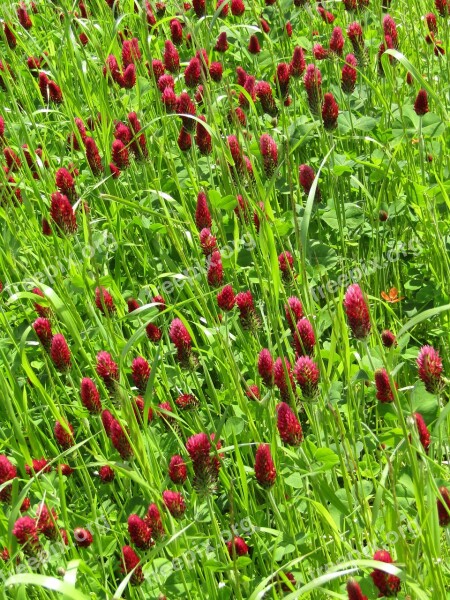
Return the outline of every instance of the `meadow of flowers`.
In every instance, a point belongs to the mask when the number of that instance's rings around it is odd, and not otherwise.
[[[0,597],[7,599],[236,599],[287,598],[370,600],[380,597],[443,600],[450,597],[450,319],[449,0],[166,0],[4,0],[0,7],[0,231]]]

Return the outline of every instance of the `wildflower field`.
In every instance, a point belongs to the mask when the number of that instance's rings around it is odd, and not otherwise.
[[[166,0],[3,0],[0,9],[0,597],[10,600],[169,599],[258,600],[262,598],[368,600],[391,596],[406,600],[450,600],[450,180],[450,135],[449,0]]]

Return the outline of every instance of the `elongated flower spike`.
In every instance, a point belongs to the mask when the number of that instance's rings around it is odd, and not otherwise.
[[[347,290],[344,300],[344,307],[350,327],[354,337],[357,339],[363,340],[369,335],[371,327],[369,310],[361,289],[358,284],[352,284]]]

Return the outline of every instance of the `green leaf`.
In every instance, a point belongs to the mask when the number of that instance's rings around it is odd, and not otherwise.
[[[12,576],[6,580],[5,587],[16,585],[32,585],[61,593],[65,595],[70,600],[89,600],[89,597],[74,588],[75,587],[59,579],[53,577],[37,574],[29,573],[25,573]]]

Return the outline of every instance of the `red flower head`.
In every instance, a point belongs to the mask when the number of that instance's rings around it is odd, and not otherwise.
[[[128,518],[128,530],[131,541],[137,548],[144,549],[148,549],[153,544],[151,528],[149,527],[147,523],[136,514],[131,514]]]
[[[235,16],[241,16],[245,11],[245,6],[243,0],[231,0],[231,13]]]
[[[199,58],[193,57],[188,64],[184,72],[184,77],[186,86],[190,88],[194,88],[200,83],[201,75],[201,64]]]
[[[223,280],[223,267],[220,253],[218,250],[214,250],[211,255],[209,262],[208,268],[207,275],[208,284],[212,287],[217,287],[221,285]]]
[[[312,356],[316,342],[314,331],[311,322],[307,318],[303,317],[297,322],[296,329],[294,333],[294,343],[297,356]]]
[[[364,340],[370,332],[371,326],[368,307],[361,290],[358,284],[351,284],[347,290],[344,300],[344,307],[352,334],[357,339]]]
[[[4,156],[7,164],[8,169],[12,172],[20,170],[22,163],[20,159],[11,147],[6,147],[3,151]]]
[[[226,285],[217,295],[217,299],[218,305],[220,309],[228,312],[234,307],[235,303],[235,297],[233,289],[231,285]]]
[[[317,9],[322,19],[325,23],[329,24],[333,23],[336,17],[331,13],[330,12],[325,10],[323,7],[319,6]]]
[[[345,64],[342,68],[341,81],[341,87],[344,93],[350,94],[354,91],[356,83],[357,76],[357,72],[355,67],[357,66],[357,61],[356,57],[352,54],[348,54],[345,59]]]
[[[426,453],[428,454],[430,443],[431,443],[430,434],[424,419],[421,414],[417,412],[413,414],[415,421],[420,441]]]
[[[77,229],[76,217],[70,202],[67,197],[59,192],[56,192],[51,195],[51,203],[50,214],[53,221],[61,231],[67,234],[74,233]]]
[[[391,596],[396,595],[400,590],[401,584],[400,579],[396,576],[388,574],[376,568],[370,575],[371,575],[374,585],[380,590],[380,596]],[[382,562],[390,564],[394,562],[388,551],[380,550],[375,553],[373,559]]]
[[[236,295],[235,301],[240,313],[239,315],[240,321],[244,329],[255,329],[259,324],[259,319],[256,313],[255,309],[252,295],[250,291],[241,292]]]
[[[375,383],[377,392],[376,396],[378,400],[382,403],[386,403],[393,402],[394,397],[389,381],[389,377],[387,371],[383,368],[375,371]]]
[[[445,18],[449,16],[450,12],[450,4],[449,0],[435,0],[435,6],[441,17]]]
[[[352,579],[347,582],[347,588],[348,600],[368,600],[367,596],[363,595],[362,591],[359,584],[354,580]]]
[[[51,467],[46,459],[42,458],[42,459],[32,459],[32,465],[25,465],[25,471],[30,477],[41,472],[47,473],[51,471]]]
[[[111,154],[113,162],[117,168],[123,170],[129,166],[129,153],[127,148],[121,140],[115,139],[112,144]]]
[[[258,371],[265,385],[269,387],[272,387],[274,383],[274,362],[272,357],[268,349],[263,349],[260,353],[258,359]]]
[[[81,382],[80,393],[82,403],[85,408],[92,414],[100,414],[102,409],[101,401],[99,392],[94,382],[90,378],[84,377]]]
[[[103,379],[105,386],[110,390],[114,389],[119,378],[119,372],[117,364],[113,361],[111,356],[107,351],[102,351],[97,354],[96,360],[97,358],[96,370],[97,374]]]
[[[227,542],[226,545],[230,556],[232,559],[235,555],[237,557],[244,556],[248,554],[249,549],[245,541],[241,537],[237,536],[232,538],[232,540]]]
[[[385,39],[389,38],[391,42],[387,47],[398,48],[398,34],[395,22],[393,18],[389,15],[385,15],[383,19],[383,27]]]
[[[144,393],[146,389],[148,381],[151,371],[150,367],[147,361],[142,357],[138,357],[133,360],[132,365],[132,377],[135,385],[140,392]]]
[[[269,134],[263,134],[260,138],[260,151],[262,156],[263,162],[263,166],[266,177],[271,178],[275,171],[277,167],[278,163],[278,150],[277,146],[275,142]]]
[[[40,547],[37,527],[35,521],[29,516],[19,517],[15,523],[13,528],[12,533],[16,538],[19,545],[22,546],[26,554],[33,555],[39,551]]]
[[[246,396],[251,400],[260,400],[260,391],[257,385],[250,385],[246,391]]]
[[[119,453],[122,459],[126,460],[130,459],[133,455],[133,451],[128,440],[128,438],[125,431],[119,422],[114,418],[110,426],[110,438],[114,447]]]
[[[133,574],[130,580],[132,584],[136,586],[141,585],[144,581],[144,575],[142,569],[140,565],[140,559],[134,551],[130,546],[122,546],[122,564],[121,568],[123,573],[127,574],[134,570]]]
[[[182,484],[186,481],[187,477],[187,469],[183,459],[180,455],[173,455],[170,461],[168,472],[169,472],[169,476],[173,483],[178,484]]]
[[[229,46],[228,45],[227,36],[226,32],[221,32],[223,33],[220,33],[217,39],[216,46],[215,44],[214,50],[218,51],[219,52],[225,52],[227,51]]]
[[[442,527],[446,527],[450,522],[450,495],[449,490],[445,487],[440,487],[439,492],[443,499],[437,498],[437,508],[438,512],[439,524]]]
[[[426,345],[422,347],[417,358],[418,374],[420,379],[424,382],[426,390],[431,393],[438,393],[442,386],[442,380],[441,376],[442,372],[442,361],[437,351],[431,346]]]
[[[178,396],[175,402],[177,406],[180,410],[189,410],[198,407],[199,403],[198,399],[194,395],[190,394],[183,394]]]
[[[122,63],[124,68],[131,64],[135,64],[137,62],[141,59],[141,52],[140,54],[138,39],[133,37],[131,40],[124,40],[122,46]]]
[[[342,56],[344,46],[345,42],[342,31],[341,27],[334,27],[333,31],[331,36],[329,45],[332,52],[339,56]]]
[[[278,257],[278,261],[283,280],[287,282],[291,281],[293,276],[293,266],[294,260],[292,254],[287,251],[283,251]]]
[[[0,485],[12,480],[17,476],[17,471],[13,464],[9,460],[5,455],[0,455]],[[8,485],[3,488],[0,492],[0,502],[10,502],[11,498],[11,493],[12,485]]]
[[[209,436],[205,433],[200,433],[190,437],[186,443],[186,448],[194,465],[204,465],[209,461],[211,448],[211,442]]]
[[[68,370],[71,366],[71,354],[69,348],[65,339],[62,334],[57,334],[52,337],[50,352],[50,356],[54,365],[56,369],[62,372]]]
[[[97,287],[95,291],[95,303],[98,309],[105,315],[109,315],[113,314],[116,310],[113,299],[109,292],[105,288],[101,287],[101,288]]]
[[[212,234],[210,230],[206,228],[200,231],[200,245],[205,256],[210,256],[217,248],[217,238]]]
[[[55,179],[56,181],[56,185],[60,192],[65,195],[69,198],[72,199],[76,198],[76,192],[75,187],[74,180],[72,176],[66,168],[60,168],[56,173]]]
[[[311,64],[306,67],[306,71],[303,80],[307,95],[310,109],[313,114],[318,115],[320,110],[322,95],[321,85],[322,81],[322,76],[320,70],[313,64]]]
[[[199,231],[205,228],[211,229],[212,221],[207,201],[206,193],[200,191],[197,198],[197,202],[195,214],[195,219],[197,228]]]
[[[90,167],[94,175],[99,175],[102,173],[103,169],[101,158],[96,144],[94,139],[90,137],[86,137],[85,141],[86,155],[87,160]]]
[[[74,432],[73,428],[71,424],[67,422],[62,424],[57,420],[54,427],[54,432],[55,438],[60,447],[64,449],[69,449],[74,443],[73,431]]]
[[[177,104],[176,111],[180,116],[183,126],[186,131],[191,132],[195,129],[197,121],[191,118],[189,115],[196,116],[196,109],[195,105],[192,101],[187,92],[182,92],[177,100]]]
[[[59,469],[61,472],[61,474],[67,477],[71,476],[73,474],[74,470],[70,465],[63,463],[59,465]]]
[[[99,477],[102,483],[108,483],[113,481],[115,477],[115,474],[112,468],[107,465],[103,465],[99,470]]]
[[[251,54],[258,54],[261,50],[260,44],[258,39],[256,35],[252,34],[250,37],[249,41],[248,50]]]
[[[205,0],[193,0],[192,3],[195,12],[197,17],[200,18],[205,15],[206,10],[205,7]]]
[[[158,539],[162,537],[165,533],[160,513],[158,508],[155,504],[151,504],[148,508],[147,514],[145,518],[145,521],[152,530],[152,536],[154,539]]]
[[[146,332],[148,339],[152,342],[156,343],[160,340],[162,336],[162,332],[160,328],[158,328],[155,324],[151,323],[149,323],[146,327]]]
[[[31,29],[32,26],[32,22],[27,12],[25,3],[22,2],[17,9],[17,13],[18,19],[23,28],[27,30]]]
[[[136,83],[136,69],[134,64],[130,64],[124,70],[122,78],[120,82],[121,87],[126,88],[124,89],[129,89],[133,88]]]
[[[220,18],[225,18],[228,14],[229,7],[228,4],[228,0],[217,0],[216,5],[216,10],[217,10],[221,7],[223,8],[222,9],[219,14]]]
[[[47,318],[39,317],[33,324],[33,328],[38,338],[45,350],[49,351],[53,336],[50,322]]]
[[[86,548],[90,546],[93,542],[93,537],[90,531],[84,528],[79,527],[75,528],[73,533],[75,545]]]
[[[260,20],[261,29],[262,29],[264,33],[268,34],[270,31],[270,27],[268,23],[265,19],[261,17]]]
[[[170,113],[174,113],[177,107],[178,99],[172,87],[166,86],[162,92],[161,100],[167,112]]]
[[[295,329],[297,322],[302,318],[303,314],[303,310],[301,302],[299,298],[295,297],[290,297],[287,304],[285,305],[285,309],[286,319],[291,330],[291,331]]]
[[[102,423],[104,427],[106,433],[109,438],[111,437],[111,429],[114,418],[112,414],[111,414],[109,410],[106,409],[102,411],[101,416]]]
[[[337,126],[337,121],[339,113],[339,107],[332,93],[326,93],[324,96],[324,101],[322,109],[322,116],[324,127],[328,130],[334,130]]]
[[[391,348],[392,346],[396,345],[396,336],[389,330],[385,330],[381,333],[381,337],[383,345],[387,348]]]
[[[306,64],[303,49],[299,46],[295,46],[294,50],[290,65],[290,75],[296,78],[300,77],[306,69]]]
[[[294,394],[295,390],[295,383],[293,379],[292,371],[291,366],[289,362],[286,358],[278,358],[275,362],[273,371],[274,373],[274,379],[275,385],[279,388],[282,399],[288,399],[290,395],[290,388]],[[287,372],[287,376],[286,377],[285,368]]]
[[[136,310],[140,307],[140,303],[135,299],[134,298],[130,298],[127,300],[128,312],[130,313]]]
[[[201,123],[197,122],[196,127],[196,132],[195,141],[199,149],[201,155],[209,155],[212,151],[212,139],[210,134],[208,131]],[[206,122],[206,118],[202,115],[199,117],[201,121]]]
[[[286,444],[290,446],[297,446],[302,442],[303,436],[301,426],[296,416],[287,403],[282,402],[276,406],[277,418],[277,426],[281,440]]]
[[[290,65],[286,63],[278,63],[276,73],[274,80],[275,84],[279,87],[280,94],[282,99],[286,99],[288,95],[289,91],[290,71]]]
[[[255,468],[255,475],[258,482],[263,488],[269,488],[274,485],[277,473],[271,454],[269,444],[261,444],[258,448],[256,452],[254,470]]]
[[[165,69],[163,62],[155,58],[152,62],[151,66],[147,65],[148,71],[149,69],[149,74],[154,76],[154,77],[157,83],[159,79],[164,73]]]
[[[163,57],[164,59],[164,64],[165,68],[172,73],[178,73],[180,66],[180,61],[178,52],[175,46],[170,40],[165,40],[165,49]]]
[[[192,341],[189,333],[183,323],[180,319],[174,319],[170,325],[169,334],[170,339],[177,349],[182,350],[190,349]]]
[[[292,33],[293,31],[292,26],[290,22],[287,22],[285,26],[285,30],[288,37],[292,37]]]
[[[261,81],[256,84],[255,88],[255,92],[257,97],[260,101],[263,111],[271,116],[275,116],[278,112],[273,95],[272,89],[269,83],[264,81]]]
[[[253,101],[256,99],[255,88],[255,79],[252,75],[247,75],[244,83],[243,84],[244,89]],[[251,105],[246,95],[242,92],[240,92],[238,100],[241,108],[247,109]]]
[[[205,433],[199,433],[189,438],[186,443],[186,448],[191,458],[194,471],[194,476],[193,485],[199,494],[206,494],[215,491],[218,475],[220,468],[220,462],[218,457],[210,455],[212,447],[211,442],[214,438],[214,435],[209,436]],[[216,446],[220,448],[220,441]]]
[[[212,62],[209,68],[209,73],[212,80],[216,82],[220,82],[222,78],[223,72],[223,68],[221,63],[219,62]]]
[[[319,370],[315,362],[309,356],[300,356],[295,365],[294,372],[295,378],[301,389],[302,393],[305,398],[312,398],[316,395],[319,381]]]
[[[312,52],[315,59],[319,61],[324,60],[328,58],[329,54],[328,50],[321,45],[323,44],[317,43],[313,45],[313,49]]]
[[[414,105],[414,110],[418,116],[422,116],[429,112],[428,98],[427,93],[425,89],[421,89],[418,93]]]
[[[174,518],[181,518],[185,512],[186,508],[185,502],[183,497],[181,493],[168,490],[165,490],[162,495],[164,504],[170,513]]]
[[[358,59],[358,61],[362,60],[365,51],[365,47],[362,28],[360,24],[356,22],[352,22],[347,29],[347,35],[352,45],[355,54]]]

